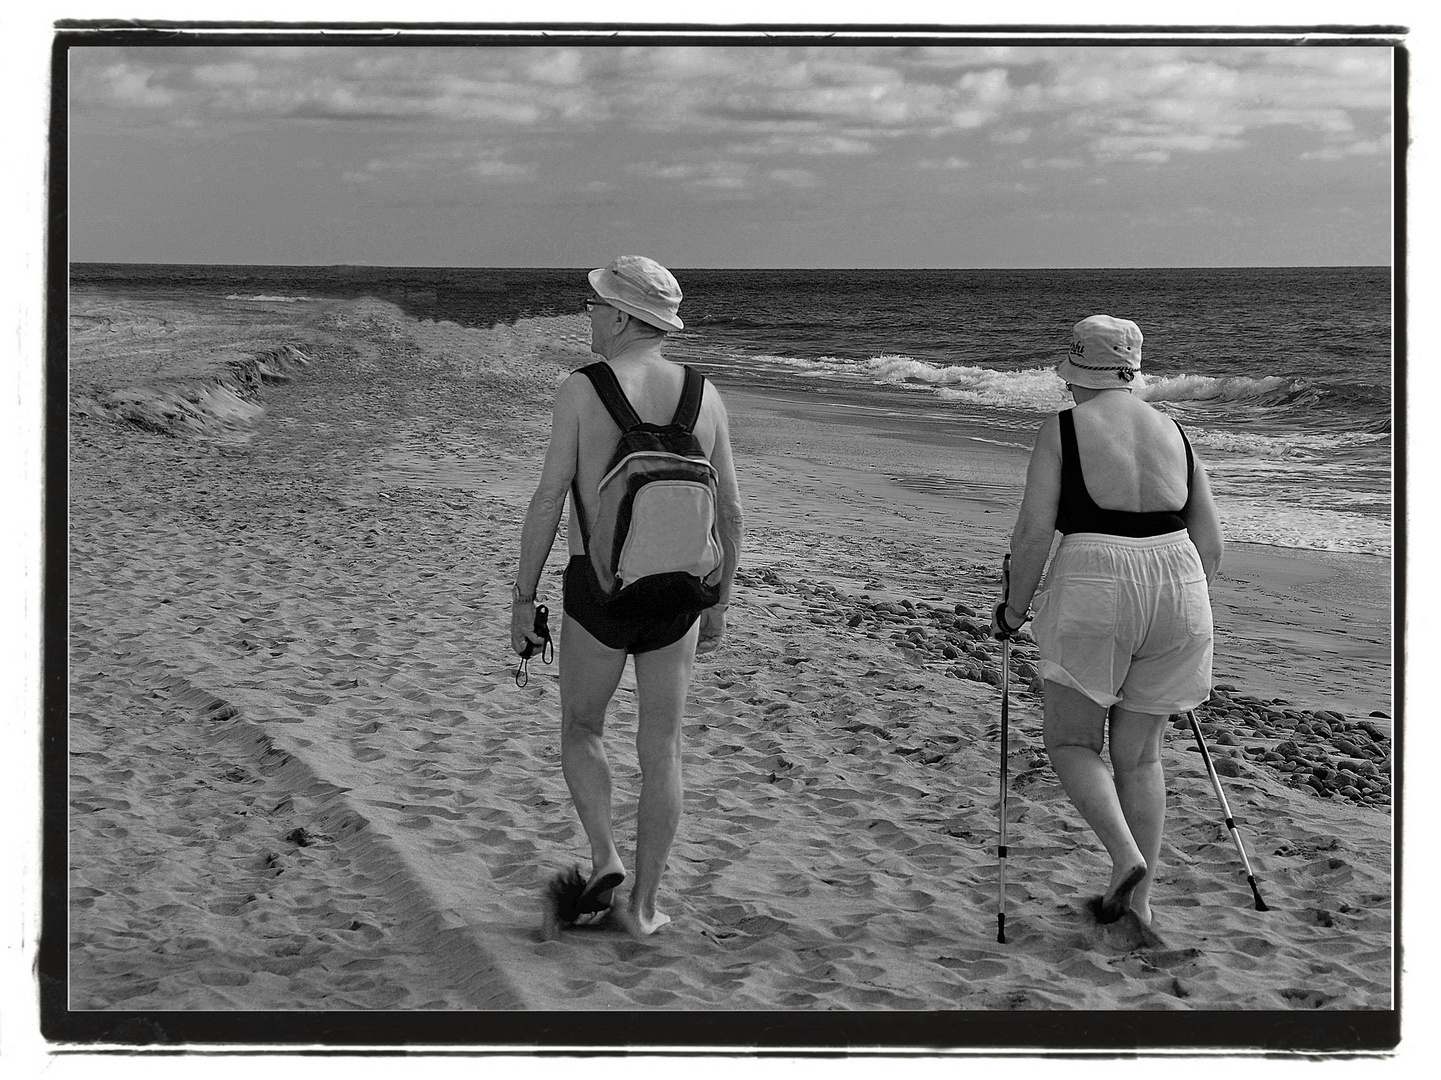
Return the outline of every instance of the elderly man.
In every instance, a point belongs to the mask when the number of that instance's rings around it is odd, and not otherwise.
[[[712,586],[715,603],[699,611],[645,610],[616,614],[586,552],[585,531],[599,512],[598,488],[622,434],[591,378],[578,371],[562,382],[555,401],[551,435],[540,479],[524,522],[512,608],[512,645],[518,653],[539,640],[533,630],[537,586],[569,492],[574,492],[567,530],[570,558],[564,578],[564,621],[559,649],[562,771],[591,846],[592,870],[575,907],[580,914],[606,911],[627,873],[615,843],[611,815],[611,772],[602,741],[606,708],[619,683],[628,655],[634,656],[638,709],[637,751],[642,775],[634,864],[635,878],[627,903],[615,910],[631,933],[644,937],[671,920],[657,908],[657,892],[682,809],[681,722],[695,655],[716,649],[723,635],[730,592],[741,549],[742,519],[724,406],[716,388],[704,382],[692,434],[715,471],[715,525],[721,555]],[[600,356],[641,422],[665,426],[678,412],[687,370],[662,355],[667,333],[684,327],[677,313],[682,294],[676,280],[662,265],[642,256],[623,256],[589,274],[593,295],[588,298],[593,352]]]

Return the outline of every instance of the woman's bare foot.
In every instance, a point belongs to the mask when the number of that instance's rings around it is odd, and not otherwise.
[[[1099,906],[1098,913],[1099,920],[1104,923],[1114,922],[1130,911],[1132,894],[1144,879],[1147,871],[1146,863],[1142,862],[1128,867],[1119,867],[1113,868],[1111,883]],[[1147,911],[1143,922],[1149,921],[1149,911]]]

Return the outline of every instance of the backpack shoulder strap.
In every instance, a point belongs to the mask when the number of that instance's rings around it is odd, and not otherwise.
[[[599,361],[578,370],[591,381],[599,398],[616,424],[623,432],[640,424],[640,418],[629,401],[610,367],[605,361]]]
[[[577,476],[573,478],[571,485],[571,495],[575,512],[580,529],[584,548],[589,554],[589,538],[590,534],[581,497]]]
[[[671,423],[684,428],[688,432],[693,430],[699,416],[704,391],[705,379],[701,373],[687,365],[684,369],[684,381],[682,393],[673,417]]]

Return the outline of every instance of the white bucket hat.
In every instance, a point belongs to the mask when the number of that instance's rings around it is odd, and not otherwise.
[[[685,326],[676,313],[682,298],[682,292],[675,278],[665,267],[647,257],[626,255],[616,258],[606,267],[589,271],[588,278],[595,293],[609,304],[649,324],[665,330],[681,330]]]
[[[1066,383],[1093,389],[1129,388],[1140,370],[1143,338],[1139,326],[1134,322],[1105,315],[1095,315],[1079,321],[1072,330],[1069,353],[1056,368],[1056,372]]]

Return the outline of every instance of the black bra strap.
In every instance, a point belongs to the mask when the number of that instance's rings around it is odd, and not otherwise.
[[[1073,408],[1060,411],[1058,417],[1062,442],[1062,455],[1063,473],[1067,479],[1074,478],[1080,480],[1082,494],[1086,491],[1080,468],[1080,461],[1078,443],[1074,425]]]
[[[1176,425],[1181,435],[1185,449],[1187,464],[1187,496],[1186,507],[1190,504],[1194,471],[1194,459],[1191,445],[1181,425],[1177,421]]]

